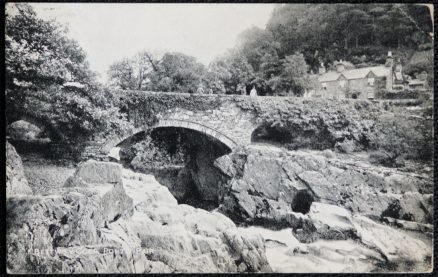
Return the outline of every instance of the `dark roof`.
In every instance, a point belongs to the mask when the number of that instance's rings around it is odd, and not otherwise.
[[[367,75],[371,72],[372,72],[378,77],[384,77],[389,75],[391,71],[390,72],[390,68],[383,65],[380,66],[368,67],[346,70],[342,72],[330,71],[319,76],[318,80],[320,81],[318,82],[325,82],[336,81],[342,75],[347,79],[349,80],[354,79],[361,79],[366,78]]]

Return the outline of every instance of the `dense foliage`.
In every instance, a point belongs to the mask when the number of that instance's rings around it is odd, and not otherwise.
[[[378,150],[370,154],[370,161],[374,163],[381,164],[387,166],[403,166],[405,158],[429,161],[432,157],[433,145],[429,142],[433,141],[432,124],[430,120],[419,121],[414,117],[406,117],[401,120],[400,117],[396,117],[392,114],[381,115],[377,120],[373,128],[374,132],[370,132],[369,139],[370,149]]]
[[[301,52],[306,63],[295,62],[293,67],[305,73],[317,72],[321,62],[330,68],[336,60],[343,59],[351,62],[358,67],[385,63],[386,53],[390,50],[406,65],[410,65],[410,57],[418,51],[426,51],[431,52],[428,47],[432,41],[432,23],[430,13],[427,7],[419,5],[386,4],[286,4],[276,8],[264,30],[254,27],[243,33],[238,47],[242,49],[241,53],[246,59],[254,70],[255,74],[254,78],[262,79],[259,83],[267,83],[270,89],[265,89],[262,84],[258,86],[263,93],[272,94],[271,88],[276,94],[280,91],[289,91],[299,95],[309,82],[301,82],[304,74],[300,74],[298,78],[292,74],[287,72],[288,67],[283,64],[290,59],[290,55],[296,55]],[[423,59],[414,66],[409,66],[409,74],[413,74],[423,71],[433,72],[432,59]],[[280,82],[288,83],[290,87],[283,87],[276,85]]]
[[[131,58],[122,60],[111,65],[108,74],[112,85],[122,89],[160,91],[175,91],[189,93],[195,92],[201,83],[201,80],[205,72],[204,66],[197,62],[195,58],[179,53],[165,53],[161,59],[159,59],[147,51],[142,51]]]
[[[89,69],[85,54],[76,41],[70,39],[66,36],[67,30],[66,28],[54,21],[46,21],[38,18],[31,6],[22,4],[18,4],[13,6],[9,5],[9,9],[6,18],[6,37],[5,35],[6,53],[5,59],[6,67],[6,84],[7,88],[12,89],[25,87],[34,88],[40,88],[55,84],[62,85],[67,82],[77,82],[87,86],[94,86],[93,75]]]
[[[110,77],[118,87],[134,89],[191,92],[196,91],[196,87],[203,86],[205,90],[210,88],[216,93],[248,94],[254,86],[259,95],[281,95],[290,94],[301,95],[307,89],[312,87],[314,81],[308,75],[312,72],[316,73],[321,63],[332,69],[335,61],[341,59],[352,62],[351,66],[362,67],[385,63],[386,56],[389,50],[406,66],[405,73],[413,76],[424,71],[428,72],[429,84],[433,83],[433,53],[432,22],[429,8],[423,5],[403,4],[284,4],[278,6],[273,12],[265,28],[251,27],[241,34],[235,47],[214,61],[206,68],[195,62],[194,58],[175,53],[165,54],[172,56],[172,62],[159,66],[166,60],[145,59],[149,62],[142,70],[134,66],[144,60],[138,55],[132,59],[119,62],[112,66],[109,73]],[[185,77],[189,80],[183,83],[180,77]],[[146,77],[142,72],[150,72]],[[139,81],[143,77],[145,82]]]
[[[119,118],[118,109],[111,104],[111,94],[100,88],[95,80],[95,74],[89,69],[85,53],[77,42],[67,37],[67,29],[54,21],[48,21],[38,18],[32,7],[26,4],[8,5],[6,20],[5,62],[6,66],[6,112],[8,124],[24,118],[33,118],[37,121],[42,122],[43,127],[53,130],[58,130],[58,132],[52,132],[52,139],[79,142],[96,134],[100,131],[117,129],[123,122],[123,118]]]

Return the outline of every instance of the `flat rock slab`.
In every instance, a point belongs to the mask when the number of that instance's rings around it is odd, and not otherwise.
[[[122,167],[120,164],[112,162],[104,162],[92,160],[87,161],[79,164],[74,175],[75,178],[79,178],[87,183],[101,184],[106,183],[120,183],[122,180]]]

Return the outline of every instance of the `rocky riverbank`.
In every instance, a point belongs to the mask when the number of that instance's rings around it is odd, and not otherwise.
[[[215,212],[209,212],[186,205],[179,205],[167,188],[157,183],[154,177],[129,171],[114,163],[89,161],[79,165],[75,173],[56,194],[46,195],[33,195],[26,193],[8,194],[7,203],[8,212],[7,217],[8,226],[7,231],[8,259],[7,268],[10,273],[116,273],[211,272],[270,272],[271,269],[266,259],[264,241],[260,235],[241,235],[233,222],[222,214]],[[15,175],[10,175],[11,180],[14,181]]]
[[[318,151],[286,151],[277,147],[255,145],[219,158],[213,163],[223,174],[222,182],[210,191],[218,195],[219,207],[211,212],[184,204],[179,204],[167,187],[158,183],[153,176],[134,172],[116,163],[89,161],[80,164],[62,186],[43,193],[31,187],[39,183],[26,181],[20,159],[11,145],[7,145],[7,228],[8,272],[13,273],[147,273],[180,272],[380,272],[396,271],[426,272],[431,270],[433,228],[428,218],[432,216],[432,178],[427,170],[419,174],[403,170],[373,166],[362,158]]]

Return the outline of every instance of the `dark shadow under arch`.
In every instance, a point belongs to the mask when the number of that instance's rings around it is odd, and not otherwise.
[[[7,124],[8,128],[12,123],[22,120],[27,122],[38,127],[40,129],[45,132],[52,142],[59,142],[63,140],[64,138],[61,132],[54,126],[49,122],[46,120],[35,117],[31,115],[27,114],[23,113],[25,114],[20,114],[20,116],[18,116],[11,118],[7,118]]]
[[[277,127],[272,127],[268,125],[263,125],[258,127],[252,132],[251,137],[251,142],[258,142],[277,143],[281,144],[291,142],[292,138],[292,136],[289,131],[285,128]]]

